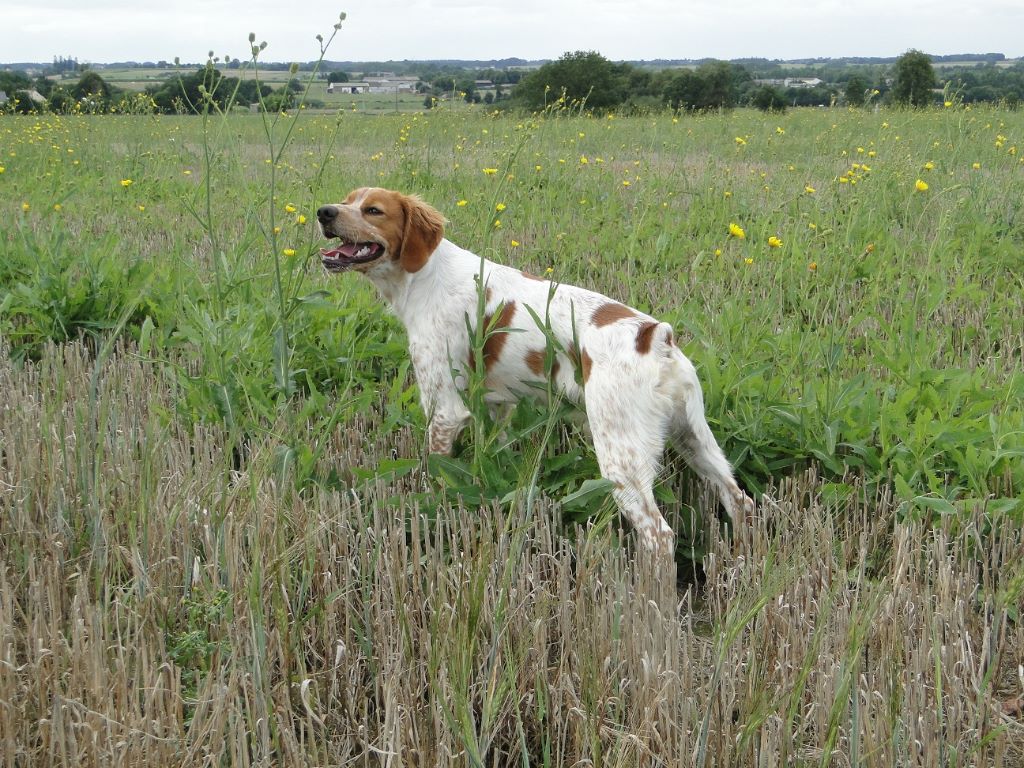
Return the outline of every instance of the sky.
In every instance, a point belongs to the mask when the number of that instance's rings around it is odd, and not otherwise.
[[[280,62],[316,60],[320,54],[317,33],[328,39],[342,9],[348,16],[326,55],[329,60],[376,61],[411,59],[554,59],[566,51],[595,50],[612,60],[631,60],[765,57],[771,59],[858,56],[897,56],[912,48],[938,55],[996,52],[1015,58],[1024,56],[1024,3],[1020,0],[829,0],[372,0],[305,0],[301,2],[196,0],[41,0],[37,2],[0,0],[0,62],[52,61],[55,56],[77,58],[79,62],[158,61],[204,62],[209,54],[248,59],[250,31],[269,45],[260,58]]]

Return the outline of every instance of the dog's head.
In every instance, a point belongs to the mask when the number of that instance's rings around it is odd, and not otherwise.
[[[443,239],[445,219],[440,213],[417,197],[379,188],[359,188],[350,193],[342,203],[321,206],[316,212],[324,237],[340,239],[338,246],[321,250],[322,261],[327,271],[336,272],[351,270],[378,273],[397,268],[410,274],[419,271]]]

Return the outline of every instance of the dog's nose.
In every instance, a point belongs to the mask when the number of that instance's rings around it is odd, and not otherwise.
[[[323,205],[317,211],[317,217],[320,222],[323,223],[329,222],[335,218],[337,214],[336,208],[330,205]]]

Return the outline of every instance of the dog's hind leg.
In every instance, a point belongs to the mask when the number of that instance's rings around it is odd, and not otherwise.
[[[642,545],[654,552],[673,555],[675,542],[674,533],[660,512],[653,494],[653,486],[660,467],[671,416],[671,401],[655,392],[650,382],[625,380],[623,370],[613,362],[596,363],[585,356],[583,361],[585,382],[584,391],[587,415],[602,476],[615,484],[612,493],[622,513],[634,527]]]
[[[741,523],[754,514],[754,501],[736,484],[732,469],[706,421],[701,387],[693,365],[682,353],[677,353],[667,374],[673,380],[670,390],[674,405],[671,427],[671,437],[687,462],[700,477],[714,486],[733,526]]]

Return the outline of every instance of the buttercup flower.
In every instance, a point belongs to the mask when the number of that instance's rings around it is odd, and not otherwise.
[[[924,192],[929,189],[929,185],[921,179],[918,179],[915,184],[915,189],[919,192]]]
[[[781,239],[776,236],[770,236],[768,239],[768,243],[769,247],[776,248],[780,248],[783,244]]]
[[[120,182],[121,186],[126,188],[132,185],[134,180],[130,179],[122,179]]]
[[[734,237],[738,239],[744,239],[746,235],[744,231],[738,224],[734,223],[729,223],[729,234]]]
[[[297,209],[294,205],[293,205],[289,203],[285,205],[285,212],[290,214],[291,213],[295,213]]]
[[[291,257],[295,255],[296,253],[295,249],[290,248],[286,248],[284,249],[283,250],[283,255],[287,257]]]
[[[505,204],[501,203],[498,203],[495,208],[496,208],[496,211],[501,212],[505,210],[506,208]]]
[[[468,201],[464,199],[461,199],[455,204],[459,207],[465,207],[468,203]]]

